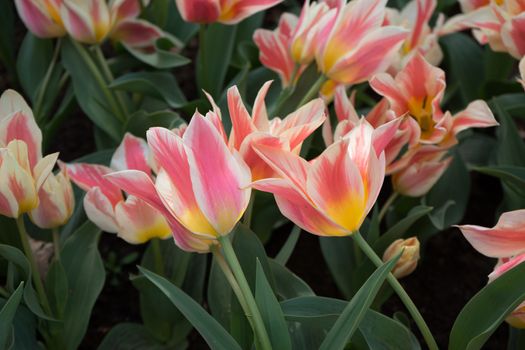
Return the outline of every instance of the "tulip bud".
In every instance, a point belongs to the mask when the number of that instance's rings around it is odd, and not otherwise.
[[[390,260],[403,250],[402,254],[391,273],[397,278],[401,278],[407,276],[415,270],[418,261],[420,257],[419,253],[420,249],[420,244],[417,237],[412,237],[405,240],[401,239],[395,240],[385,251],[383,257],[383,261],[386,262]]]
[[[15,4],[20,17],[28,29],[35,35],[42,38],[49,38],[60,37],[66,34],[60,14],[61,0],[15,0]]]

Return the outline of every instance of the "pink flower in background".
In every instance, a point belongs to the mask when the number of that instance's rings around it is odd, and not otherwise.
[[[66,33],[62,19],[60,15],[60,8],[63,0],[15,0],[15,4],[18,12],[22,20],[31,32],[37,36],[43,38],[51,38],[64,36]]]
[[[280,210],[284,215],[301,228],[313,234],[324,236],[342,236],[349,235],[358,230],[364,219],[376,201],[384,179],[385,161],[382,147],[387,143],[394,132],[387,132],[374,135],[374,130],[366,121],[362,121],[346,137],[330,146],[317,158],[310,162],[291,152],[263,145],[254,146],[257,152],[275,171],[279,177],[265,179],[254,182],[253,187],[260,190],[273,193]],[[392,124],[393,129],[398,125]]]
[[[52,171],[58,156],[58,152],[42,158],[42,134],[35,121],[31,110],[21,95],[12,90],[6,90],[0,98],[0,180],[0,215],[16,218],[38,207],[39,203],[38,192]]]
[[[164,239],[170,237],[171,233],[170,227],[160,212],[139,198],[133,195],[124,197],[120,188],[104,177],[117,170],[134,169],[143,172],[151,177],[151,171],[147,161],[148,157],[146,143],[141,139],[127,133],[121,144],[114,153],[111,162],[111,167],[95,164],[79,163],[63,164],[62,167],[76,184],[82,189],[87,192],[84,198],[84,208],[89,219],[105,232],[116,233],[120,237],[130,243],[135,244],[143,243],[155,237]]]
[[[503,213],[494,227],[490,228],[474,225],[463,225],[457,226],[469,242],[477,251],[486,256],[499,259],[494,271],[489,276],[489,283],[493,281],[514,267],[525,261],[525,209],[512,211]],[[523,303],[507,317],[506,321],[514,327],[519,328],[525,328],[525,303]]]
[[[232,124],[232,128],[229,138],[229,147],[238,150],[248,166],[250,167],[253,181],[272,176],[275,172],[257,154],[252,147],[256,144],[263,144],[291,151],[298,154],[304,140],[314,132],[326,119],[324,102],[320,99],[315,99],[283,118],[275,117],[269,120],[264,100],[271,83],[270,81],[265,83],[259,92],[255,100],[251,116],[244,105],[236,85],[228,90],[228,107]],[[210,102],[215,105],[211,97]]]
[[[274,6],[283,0],[176,0],[177,6],[182,17],[185,21],[199,23],[210,23],[217,22],[225,24],[235,24],[256,13],[267,9]]]

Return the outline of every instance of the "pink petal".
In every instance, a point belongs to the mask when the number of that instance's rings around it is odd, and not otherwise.
[[[335,112],[338,120],[340,121],[347,120],[354,124],[358,123],[360,119],[352,103],[348,97],[346,93],[346,88],[344,85],[340,85],[335,89],[334,104]]]
[[[154,47],[156,40],[164,36],[164,34],[160,28],[144,20],[138,19],[128,19],[123,21],[122,21],[115,27],[111,33],[111,38],[121,42],[128,47],[136,49],[140,49],[149,50]]]
[[[134,136],[130,133],[126,133],[121,143],[113,155],[111,162],[111,168],[118,171],[122,170],[133,169],[142,171],[148,174],[151,172],[147,159],[148,159],[148,150],[146,142],[142,139]]]
[[[62,25],[54,20],[52,14],[41,4],[33,0],[15,0],[15,4],[19,15],[24,23],[32,33],[41,38],[51,38],[63,36],[65,31]],[[56,19],[60,19],[58,15]]]
[[[296,187],[292,185],[289,181],[282,179],[265,179],[253,183],[252,186],[257,189],[263,191],[273,193],[277,204],[282,214],[304,230],[313,234],[324,236],[342,236],[349,235],[347,231],[326,217],[323,213],[316,209],[310,201],[306,199],[304,195],[297,191]]]
[[[376,154],[378,156],[383,152],[393,139],[396,134],[403,119],[401,116],[400,118],[396,118],[380,126],[374,130],[373,137],[373,143]]]
[[[238,150],[245,137],[256,130],[255,126],[252,121],[249,113],[244,105],[239,92],[236,86],[229,88],[227,93],[228,107],[232,124],[232,129],[230,135],[230,143],[234,148]]]
[[[514,17],[503,26],[501,33],[502,40],[511,55],[518,59],[522,58],[525,54],[525,13],[521,13]]]
[[[111,233],[116,233],[118,230],[118,226],[115,220],[114,206],[119,203],[112,203],[109,198],[105,195],[99,187],[93,187],[87,191],[83,201],[85,211],[88,218],[103,231]]]
[[[218,19],[220,12],[220,7],[219,0],[176,0],[176,4],[178,8],[179,12],[184,20],[189,22],[204,23],[210,23],[214,22]]]
[[[497,265],[493,271],[493,272],[489,274],[489,282],[487,283],[490,283],[499,277],[513,268],[519,265],[523,262],[525,261],[525,254],[521,254],[519,255],[514,257],[507,261]]]
[[[499,125],[487,104],[485,101],[477,100],[468,105],[466,109],[454,115],[453,120],[452,133],[456,134],[466,129],[473,127],[488,127],[495,126]]]
[[[184,136],[184,142],[193,150],[188,156],[192,184],[197,202],[205,216],[219,234],[224,235],[229,234],[244,212],[248,204],[251,192],[249,185],[251,178],[250,170],[237,153],[232,154],[219,133],[209,120],[196,113],[192,119]]]
[[[125,19],[132,19],[138,17],[141,11],[141,7],[140,0],[114,0],[111,4],[111,8],[110,10],[112,18],[112,23],[117,23]]]
[[[267,9],[274,6],[284,0],[246,0],[238,1],[220,0],[221,4],[221,8],[219,17],[218,22],[225,24],[236,24],[248,17],[256,13]]]
[[[263,145],[275,148],[287,149],[288,145],[284,143],[281,139],[264,133],[256,132],[249,135],[242,143],[239,151],[243,159],[251,171],[253,181],[266,178],[274,177],[275,172],[255,151],[253,147],[255,145]]]
[[[348,153],[348,144],[345,142],[337,142],[328,148],[317,158],[308,172],[307,181],[307,193],[319,209],[321,211],[334,222],[346,229],[348,234],[358,230],[366,215],[366,200],[365,185],[358,168],[352,161]]]
[[[266,107],[265,102],[265,98],[270,87],[273,81],[266,81],[259,91],[256,97],[254,102],[252,114],[253,118],[253,123],[256,129],[260,131],[269,131],[269,121]]]
[[[110,30],[110,19],[109,10],[104,0],[92,0],[84,2],[80,2],[71,0],[64,0],[61,10],[61,17],[68,34],[78,41],[83,43],[92,44],[103,42]]]
[[[494,227],[489,228],[473,225],[464,225],[458,226],[465,237],[474,248],[482,254],[491,257],[510,257],[525,252],[525,209],[503,213]]]

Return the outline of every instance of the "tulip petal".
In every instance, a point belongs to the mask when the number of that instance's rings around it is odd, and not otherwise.
[[[473,225],[463,225],[457,226],[461,231],[465,237],[474,248],[481,253],[489,257],[510,257],[525,252],[525,209],[522,209],[503,213],[494,227],[489,228]]]
[[[141,7],[140,0],[113,0],[111,3],[111,10],[110,10],[112,18],[112,22],[115,24],[125,19],[130,19],[138,17],[141,11]]]
[[[340,85],[335,88],[334,102],[334,106],[337,119],[341,122],[342,121],[347,120],[354,124],[358,123],[360,119],[352,103],[348,97],[346,92],[346,88],[344,85]]]
[[[42,151],[41,147],[42,139],[42,134],[33,117],[32,113],[28,114],[18,111],[0,121],[0,144],[6,145],[13,140],[19,140],[24,141],[27,146],[28,156],[30,167],[33,168],[42,156]]]
[[[520,254],[501,264],[498,264],[495,268],[492,273],[490,273],[488,277],[489,279],[488,283],[490,283],[508,271],[525,261],[525,254]]]
[[[473,127],[489,127],[499,125],[494,116],[492,112],[485,101],[477,100],[472,102],[468,105],[466,109],[458,113],[453,117],[453,121],[452,132],[454,135],[466,129]]]
[[[287,180],[281,179],[265,179],[254,182],[252,186],[257,189],[263,191],[273,193],[277,204],[282,214],[307,232],[321,236],[343,236],[348,235],[348,231],[332,221],[319,211],[298,191],[296,187]]]
[[[221,8],[219,17],[218,22],[225,24],[236,24],[255,13],[262,11],[274,6],[284,0],[254,0],[232,1],[227,1],[221,0]]]
[[[189,22],[204,23],[210,23],[216,21],[219,16],[220,12],[220,4],[219,0],[176,0],[176,4],[178,8],[179,12],[184,20]]]
[[[149,175],[150,169],[147,162],[148,156],[148,150],[146,142],[142,139],[134,136],[130,133],[126,133],[121,143],[113,155],[111,160],[110,167],[118,171],[132,169],[142,171]]]
[[[101,0],[80,1],[78,0],[64,0],[61,10],[61,16],[65,27],[68,33],[76,40],[83,43],[93,44],[102,42],[110,31],[110,19],[109,10],[105,1]]]
[[[345,228],[349,234],[358,229],[366,216],[366,199],[365,186],[358,167],[351,159],[348,152],[348,143],[344,141],[340,141],[330,146],[317,158],[308,172],[307,181],[307,193],[318,208],[339,225]]]
[[[244,105],[236,85],[232,87],[229,88],[227,94],[228,106],[232,123],[232,129],[230,135],[230,143],[237,151],[245,137],[257,130],[251,119],[249,113]]]
[[[248,204],[251,191],[247,187],[251,180],[251,172],[239,155],[232,154],[219,133],[209,120],[195,113],[183,138],[192,151],[188,156],[191,178],[196,200],[205,216],[220,235],[226,235],[231,231],[244,212]]]
[[[252,114],[253,118],[252,120],[254,125],[257,130],[262,131],[269,131],[269,122],[268,115],[265,102],[265,98],[270,87],[273,81],[268,81],[263,84],[256,97],[254,102]]]
[[[118,230],[118,226],[115,220],[114,206],[99,187],[94,187],[87,191],[83,201],[85,211],[88,218],[103,231],[110,233],[116,233]]]
[[[59,152],[47,155],[39,161],[36,165],[33,170],[33,175],[36,189],[38,190],[46,180],[51,173],[57,161],[58,157],[58,153]]]
[[[252,176],[252,182],[260,179],[273,177],[274,172],[272,168],[257,154],[253,148],[253,145],[265,145],[274,148],[279,148],[284,149],[288,147],[281,139],[270,135],[266,133],[255,132],[247,136],[242,143],[239,151],[243,159],[250,169]]]
[[[111,33],[111,39],[122,42],[126,46],[130,48],[147,50],[151,49],[155,46],[155,42],[160,38],[164,36],[164,34],[160,28],[144,20],[136,19],[127,19],[122,21],[116,26],[114,28]]]
[[[503,42],[511,55],[518,59],[522,58],[525,54],[525,13],[522,12],[505,23],[501,31],[501,37]]]
[[[135,196],[130,195],[126,200],[119,202],[115,208],[115,218],[119,228],[117,235],[129,243],[134,244],[139,244],[144,243],[154,238],[166,239],[171,236],[171,230],[167,222],[159,212],[148,204]]]
[[[65,33],[63,26],[55,20],[50,12],[37,1],[31,0],[15,0],[15,4],[20,17],[24,23],[32,33],[41,38],[51,38],[63,36]],[[60,17],[57,14],[56,19],[60,21]]]

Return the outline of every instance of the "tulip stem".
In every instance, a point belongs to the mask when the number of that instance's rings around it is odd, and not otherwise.
[[[381,222],[388,210],[392,205],[399,195],[400,194],[396,191],[393,191],[384,204],[379,213],[378,218],[379,222]]]
[[[16,220],[18,230],[20,239],[22,244],[23,250],[30,264],[32,275],[33,281],[41,303],[45,311],[49,315],[51,315],[51,310],[49,304],[42,281],[41,277],[30,246],[28,238],[28,234],[25,227],[24,220],[23,216],[21,214]]]
[[[432,350],[438,350],[437,344],[430,330],[418,309],[397,279],[389,272],[387,279],[389,283],[402,301],[414,320],[425,340],[429,349]],[[383,262],[357,230],[352,236],[357,244],[372,262],[378,267],[382,266]]]
[[[162,276],[165,276],[165,271],[163,261],[162,253],[160,243],[160,239],[158,238],[154,238],[151,240],[152,252],[153,250],[154,261],[156,273]]]
[[[283,106],[290,96],[294,93],[296,85],[295,84],[295,79],[298,73],[300,66],[299,64],[296,64],[292,72],[290,79],[289,85],[285,88],[283,89],[270,114],[272,116],[276,116],[280,113]]]
[[[34,114],[37,121],[43,120],[42,111],[42,107],[46,91],[48,86],[58,58],[60,51],[62,41],[60,37],[57,41],[53,55],[50,63],[42,81],[38,89],[36,99],[34,110]]]
[[[56,260],[59,261],[60,261],[60,234],[58,228],[56,228],[56,227],[52,229],[52,233],[54,249],[54,255]]]
[[[317,95],[321,87],[327,79],[324,75],[321,75],[318,79],[311,87],[301,100],[299,103],[296,108],[298,108],[302,106],[308,102]]]
[[[233,248],[232,244],[228,236],[220,236],[218,239],[222,247],[226,260],[229,265],[245,299],[247,308],[252,316],[254,332],[257,340],[260,345],[260,349],[265,350],[271,350],[272,348],[271,343],[259,310],[247,280]]]

